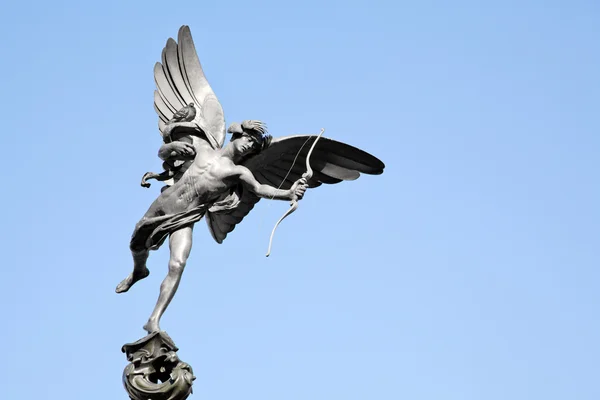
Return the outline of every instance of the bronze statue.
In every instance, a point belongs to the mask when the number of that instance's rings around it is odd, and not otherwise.
[[[162,52],[162,63],[155,63],[154,74],[157,89],[154,94],[154,104],[163,141],[158,154],[163,161],[164,172],[158,173],[148,172],[142,177],[141,186],[150,187],[148,180],[153,179],[166,183],[158,197],[135,227],[130,243],[133,260],[133,270],[116,288],[117,293],[126,292],[137,282],[149,275],[146,263],[150,250],[158,249],[168,237],[170,252],[167,276],[161,284],[159,298],[152,313],[144,327],[148,335],[122,348],[129,362],[123,373],[123,384],[132,400],[184,400],[191,394],[194,377],[191,366],[178,358],[175,344],[166,332],[160,330],[160,319],[175,294],[192,247],[192,231],[196,222],[205,217],[209,230],[216,241],[220,244],[261,198],[291,200],[291,207],[276,224],[271,235],[267,257],[270,253],[274,233],[280,222],[294,211],[308,188],[357,179],[361,173],[382,174],[385,165],[377,158],[357,148],[323,137],[323,129],[319,135],[297,135],[272,139],[262,121],[250,120],[231,124],[227,131],[233,136],[225,146],[225,122],[222,107],[207,81],[196,52],[189,28],[181,26],[177,42],[170,38]]]
[[[149,187],[148,179],[155,179],[168,183],[135,228],[130,243],[134,263],[133,270],[116,288],[117,293],[126,292],[138,281],[149,275],[146,263],[150,250],[158,249],[168,237],[170,250],[168,273],[161,286],[158,301],[144,328],[149,333],[160,332],[159,320],[175,294],[192,247],[192,231],[195,223],[205,217],[209,230],[216,241],[220,244],[261,198],[293,201],[292,211],[307,189],[358,178],[360,173],[381,174],[385,165],[377,158],[359,149],[318,135],[301,135],[273,138],[267,134],[266,125],[260,121],[250,120],[231,124],[227,131],[232,135],[230,142],[224,145],[226,133],[223,110],[205,76],[196,52],[189,28],[184,25],[179,31],[178,42],[169,39],[162,53],[162,63],[156,63],[154,73],[157,89],[154,95],[154,106],[159,118],[159,127],[164,143],[158,151],[165,171],[159,174],[147,172],[142,179],[142,186]]]

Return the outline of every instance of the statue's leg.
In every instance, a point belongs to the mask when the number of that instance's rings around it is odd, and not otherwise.
[[[145,278],[149,275],[149,271],[146,266],[146,261],[149,255],[149,250],[143,250],[141,251],[132,251],[134,263],[133,271],[124,279],[120,282],[116,289],[116,293],[122,293],[127,291],[138,281]]]
[[[160,294],[154,310],[144,328],[149,333],[155,332],[160,330],[159,325],[160,319],[173,297],[179,285],[183,271],[190,253],[192,245],[192,226],[177,230],[169,235],[170,257],[167,276],[162,283],[160,289]]]
[[[130,248],[134,262],[133,271],[117,285],[116,292],[121,293],[128,291],[137,281],[143,279],[149,275],[149,271],[145,265],[149,255],[149,250],[146,246],[146,240],[153,227],[144,225],[148,220],[160,215],[165,215],[162,207],[161,200],[164,201],[164,196],[161,194],[152,204],[140,221],[136,225],[130,244]]]

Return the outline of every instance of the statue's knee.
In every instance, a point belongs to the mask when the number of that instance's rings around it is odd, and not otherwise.
[[[140,243],[140,241],[132,240],[129,246],[130,250],[134,256],[146,253],[148,252],[148,250],[145,246],[145,243]]]
[[[183,271],[185,267],[185,261],[181,260],[170,260],[169,263],[169,272],[176,274],[181,274]]]

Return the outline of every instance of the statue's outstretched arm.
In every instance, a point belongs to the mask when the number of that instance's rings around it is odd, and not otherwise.
[[[259,183],[248,168],[239,166],[237,171],[239,174],[239,178],[241,182],[259,197],[264,198],[282,200],[302,199],[307,187],[306,180],[300,179],[294,183],[289,190],[278,189],[272,186]]]

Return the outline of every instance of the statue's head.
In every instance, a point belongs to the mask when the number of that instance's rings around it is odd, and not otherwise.
[[[246,120],[241,123],[233,122],[229,127],[227,131],[232,134],[231,141],[234,147],[234,151],[243,158],[253,155],[267,148],[270,144],[272,139],[271,135],[268,135],[266,125],[260,121],[254,120]]]

